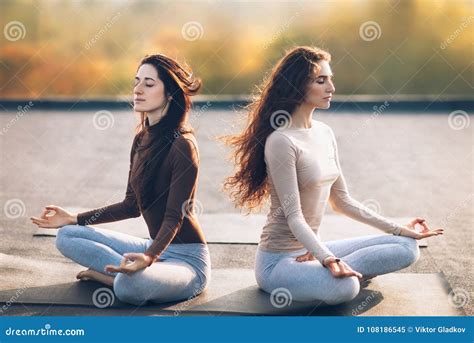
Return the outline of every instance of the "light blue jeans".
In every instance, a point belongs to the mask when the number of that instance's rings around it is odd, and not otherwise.
[[[258,247],[256,256],[255,271],[257,283],[262,290],[269,293],[279,288],[284,288],[286,293],[291,295],[292,300],[299,301],[315,301],[320,300],[332,305],[350,301],[356,297],[360,289],[360,283],[357,277],[336,278],[316,260],[304,262],[297,262],[296,257],[307,253],[306,249],[283,253],[265,251]],[[371,277],[400,270],[407,267],[417,261],[420,254],[418,245],[415,239],[407,237],[383,234],[385,235],[373,235],[325,242],[326,246],[339,258],[347,264],[354,270],[359,272],[365,277]]]
[[[115,276],[113,287],[115,294],[120,301],[140,305],[148,301],[159,303],[187,299],[198,295],[206,288],[210,281],[211,267],[209,251],[207,245],[202,243],[178,244],[171,244],[160,256],[161,261],[153,263],[151,266],[131,274],[117,273],[109,273],[104,270],[105,266],[109,264],[118,266],[122,260],[124,253],[144,253],[152,243],[153,239],[145,239],[109,230],[77,225],[68,225],[59,229],[57,234],[56,245],[58,249],[63,255],[84,266],[107,275]]]

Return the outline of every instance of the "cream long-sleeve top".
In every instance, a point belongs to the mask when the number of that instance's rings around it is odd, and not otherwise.
[[[321,263],[328,257],[334,255],[321,240],[318,233],[319,227],[328,202],[334,211],[341,213],[353,219],[370,225],[390,234],[399,235],[403,226],[387,219],[373,211],[351,197],[348,191],[345,180],[340,167],[337,144],[333,131],[327,124],[313,119],[311,128],[285,128],[272,132],[268,137],[265,143],[265,160],[267,168],[271,205],[267,220],[262,232],[259,247],[265,251],[286,252],[306,248]]]

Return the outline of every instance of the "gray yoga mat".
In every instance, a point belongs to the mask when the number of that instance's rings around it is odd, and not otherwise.
[[[283,290],[273,297],[273,304],[270,295],[258,289],[253,278],[253,271],[246,269],[224,269],[213,272],[213,283],[209,293],[188,302],[185,311],[189,313],[202,313],[212,315],[230,314],[253,315],[311,315],[316,316],[339,315],[350,316],[354,315],[371,316],[450,316],[464,315],[462,310],[455,307],[449,302],[448,296],[450,289],[442,274],[436,273],[430,274],[394,273],[379,276],[369,281],[361,290],[357,297],[350,302],[343,304],[330,306],[320,301],[310,302],[303,302],[289,301],[288,293]],[[179,304],[168,308],[176,311],[180,306]],[[423,285],[422,291],[419,285]]]
[[[149,304],[139,307],[140,313],[176,315],[314,315],[328,315],[397,316],[454,316],[463,315],[462,310],[455,307],[449,300],[449,287],[441,274],[393,273],[376,277],[363,288],[355,299],[345,304],[330,306],[320,302],[296,302],[283,290],[274,298],[257,288],[254,278],[253,271],[249,269],[218,269],[213,271],[211,286],[202,294],[197,297],[176,303],[158,304]],[[5,304],[79,305],[103,308],[119,308],[130,309],[130,313],[137,312],[137,307],[120,302],[115,297],[111,289],[95,282],[82,282],[78,281],[48,286],[6,290],[0,291],[0,304]]]
[[[198,218],[207,240],[210,244],[258,244],[260,238],[261,230],[265,223],[266,219],[266,215],[252,215],[246,216],[232,213],[216,214],[208,214],[202,213]],[[320,236],[323,241],[327,241],[340,239],[357,237],[366,235],[383,234],[383,232],[373,227],[353,220],[345,216],[331,214],[327,214],[323,218],[320,228]],[[145,223],[142,218],[134,218],[123,221],[96,225],[95,226],[116,231],[133,235],[139,237],[148,238],[148,230]],[[55,229],[37,229],[33,236],[56,236],[57,230]],[[393,221],[404,224],[409,222],[411,218],[389,218]],[[429,244],[427,239],[419,241],[419,247],[425,247]],[[77,208],[70,211],[80,212],[86,209]]]

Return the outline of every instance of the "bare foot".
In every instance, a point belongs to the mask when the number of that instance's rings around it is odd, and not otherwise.
[[[113,286],[114,276],[109,276],[91,269],[87,269],[78,273],[76,276],[77,279],[81,281],[88,281],[90,280],[95,281],[111,286]]]

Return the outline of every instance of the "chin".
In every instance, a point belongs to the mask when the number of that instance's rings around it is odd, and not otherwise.
[[[137,112],[147,112],[150,110],[142,106],[138,105],[134,105],[134,111]]]
[[[315,107],[318,109],[329,109],[330,107],[330,102],[326,102],[324,103],[319,104]]]

